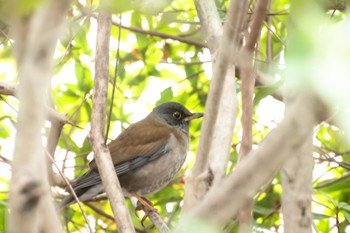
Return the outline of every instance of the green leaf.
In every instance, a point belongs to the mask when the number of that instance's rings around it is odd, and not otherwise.
[[[272,208],[262,207],[264,206],[255,205],[254,208],[254,213],[257,213],[263,215],[269,215],[275,211],[276,210]]]
[[[3,138],[8,138],[10,135],[10,131],[6,126],[0,125],[0,137]]]
[[[75,73],[77,78],[78,84],[78,90],[83,91],[81,92],[87,93],[93,88],[93,84],[92,75],[89,67],[81,62],[80,61],[76,61],[75,64]]]
[[[156,44],[152,43],[147,48],[145,55],[146,59],[145,58],[145,63],[147,66],[154,67],[159,63],[163,55],[163,53],[162,51]]]
[[[161,93],[161,100],[162,102],[166,102],[172,100],[173,100],[174,94],[171,87],[170,87],[168,88],[167,88],[163,91]]]
[[[326,125],[328,126],[321,127],[317,133],[316,137],[324,144],[326,148],[332,149],[332,151],[337,151],[341,152],[350,150],[350,144],[344,131],[339,129],[332,126]]]
[[[0,203],[0,232],[7,232],[6,226],[8,213],[7,206]]]
[[[149,44],[149,37],[143,33],[138,33],[134,35],[136,35],[137,41],[138,47],[137,45],[138,50],[142,51],[147,48],[147,47]],[[137,27],[142,29],[142,20],[140,13],[136,12],[135,11],[132,15],[131,22],[133,26]]]
[[[350,223],[350,213],[348,211],[344,211],[343,209],[342,213],[343,213],[346,220]]]
[[[316,184],[318,185],[316,186],[322,186],[322,185],[330,183],[331,184],[319,189],[326,193],[330,194],[331,193],[340,191],[344,193],[350,193],[350,186],[348,185],[350,180],[350,177],[349,177],[345,179],[334,178],[336,179],[333,179],[325,180]]]
[[[272,86],[263,87],[261,88],[257,88],[256,93],[255,91],[254,102],[254,106],[257,106],[261,100],[265,98],[265,97],[270,95],[276,92],[276,90],[278,90],[284,82],[280,81],[278,82],[276,82],[276,84]]]
[[[313,219],[315,220],[328,219],[332,217],[332,216],[327,215],[318,213],[313,213]]]
[[[350,213],[350,205],[344,202],[340,202],[338,205],[339,208],[343,210],[349,211]]]
[[[79,154],[80,150],[80,149],[72,139],[69,135],[66,134],[64,137],[65,138],[61,137],[60,138],[58,142],[58,145],[62,148],[69,148],[70,150],[71,151],[76,153]]]

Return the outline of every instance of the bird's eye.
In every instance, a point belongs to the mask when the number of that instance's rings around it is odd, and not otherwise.
[[[175,119],[180,119],[181,117],[181,113],[177,112],[175,112],[174,111],[173,116]]]

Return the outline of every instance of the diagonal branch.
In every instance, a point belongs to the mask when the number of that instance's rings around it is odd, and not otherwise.
[[[288,114],[278,127],[270,133],[257,150],[251,151],[245,160],[240,163],[229,177],[218,185],[214,186],[205,197],[200,205],[196,206],[188,220],[190,222],[193,217],[202,219],[216,226],[220,226],[236,216],[238,212],[258,191],[261,186],[277,173],[287,159],[295,156],[295,149],[304,144],[305,139],[309,137],[309,133],[312,129],[317,120],[317,116],[324,110],[322,104],[320,104],[316,98],[309,94],[301,93],[296,100],[293,101]]]
[[[0,81],[0,95],[5,95],[14,96],[18,98],[18,86],[17,84],[13,84],[8,82]],[[71,124],[73,123],[67,122],[66,116],[62,114],[55,111],[55,110],[48,106],[46,106],[46,113],[48,116],[48,120],[51,121],[56,121],[61,124],[69,123]]]
[[[239,45],[241,24],[247,11],[246,6],[246,1],[237,0],[231,1],[226,18],[223,30],[215,5],[215,1],[205,1],[197,0],[195,3],[207,41],[211,43],[208,47],[210,48],[214,61],[213,66],[213,75],[209,90],[203,122],[201,131],[201,135],[197,151],[197,159],[195,164],[187,181],[184,204],[184,210],[187,211],[197,203],[207,192],[214,183],[220,180],[224,177],[227,164],[229,158],[237,108],[237,104],[234,79],[235,77],[235,69],[233,65],[235,57],[231,54],[237,54],[237,49]],[[214,34],[219,32],[220,37]],[[220,35],[222,30],[224,35]]]

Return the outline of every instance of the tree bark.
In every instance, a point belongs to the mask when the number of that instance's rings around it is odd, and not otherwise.
[[[262,26],[264,21],[268,0],[258,0],[255,4],[254,10],[251,22],[245,38],[246,38],[246,42],[242,48],[244,54],[247,54],[247,62],[245,60],[240,68],[242,103],[242,134],[241,147],[239,153],[239,157],[238,164],[243,160],[252,149],[253,143],[253,115],[254,113],[253,98],[255,83],[255,73],[253,61],[254,51],[259,40]],[[239,232],[241,233],[250,232],[252,219],[253,199],[247,202],[247,206],[240,211],[239,220]]]
[[[91,140],[96,162],[103,184],[111,205],[115,220],[117,224],[119,232],[135,232],[132,222],[119,181],[115,172],[114,166],[107,146],[104,141],[104,132],[106,120],[106,112],[109,72],[109,44],[111,25],[111,13],[101,11],[98,17],[98,28],[96,46],[96,52],[95,75],[94,82],[93,103],[91,123],[90,142]]]
[[[233,133],[237,111],[237,103],[235,87],[235,69],[233,65],[233,55],[237,50],[239,43],[239,31],[242,19],[241,15],[246,13],[242,7],[242,1],[232,1],[227,15],[224,29],[222,29],[221,22],[215,5],[215,1],[203,1],[197,0],[195,3],[208,44],[214,61],[213,66],[213,73],[208,95],[201,132],[201,136],[197,150],[197,159],[193,168],[187,180],[184,201],[184,211],[188,211],[202,199],[214,183],[219,182],[226,174],[227,165],[229,158]],[[217,33],[223,31],[223,35],[219,37]]]
[[[260,146],[257,150],[252,151],[248,154],[247,158],[240,163],[229,177],[222,182],[214,186],[202,200],[201,205],[197,205],[190,214],[184,217],[187,220],[182,223],[182,227],[176,232],[186,232],[189,226],[200,219],[202,224],[214,226],[218,229],[229,220],[236,217],[239,211],[258,191],[260,187],[273,177],[275,176],[286,160],[295,156],[295,149],[303,145],[313,127],[318,115],[324,110],[322,105],[314,98],[310,95],[301,93],[291,106],[291,110],[286,117],[277,128],[273,130]]]
[[[16,11],[11,21],[11,28],[15,41],[15,56],[17,61],[18,73],[20,84],[18,90],[19,105],[17,131],[10,188],[10,206],[11,212],[9,218],[9,232],[13,233],[18,232],[36,233],[39,232],[62,232],[60,221],[55,210],[50,193],[46,160],[42,145],[42,137],[41,132],[47,116],[45,107],[46,91],[49,87],[49,81],[52,74],[53,62],[53,54],[69,4],[68,0],[60,1],[44,1],[41,6],[31,12],[30,16],[21,14]]]
[[[298,232],[303,233],[312,233],[312,212],[311,205],[313,192],[312,179],[313,169],[314,163],[312,153],[312,144],[313,128],[307,128],[308,132],[302,144],[294,148],[294,156],[287,160],[282,170],[282,206],[284,229],[286,233]],[[305,34],[305,20],[311,20],[308,25],[319,26],[319,22],[314,20],[318,17],[317,9],[319,5],[318,1],[305,1],[291,1],[291,11],[289,20],[288,47],[292,49],[286,52],[286,59],[289,69],[286,73],[287,78],[286,83],[287,91],[285,100],[286,106],[286,114],[291,111],[290,106],[300,95],[300,90],[309,91],[305,88],[313,89],[316,87],[311,86],[312,80],[308,71],[300,67],[302,62],[298,58],[306,57],[311,54],[307,50],[304,55],[299,53],[297,47],[300,49],[300,38],[304,38]],[[299,117],[304,120],[304,115],[300,113]],[[316,10],[310,12],[306,10],[311,8]],[[306,96],[303,98],[310,98],[310,96]],[[309,66],[308,69],[314,69]],[[308,102],[308,99],[303,100]]]
[[[313,190],[312,181],[312,176],[314,161],[312,154],[312,127],[303,144],[294,150],[295,156],[287,160],[282,170],[282,207],[284,223],[284,233],[292,233],[296,232],[301,233],[312,233],[312,213],[311,206]]]

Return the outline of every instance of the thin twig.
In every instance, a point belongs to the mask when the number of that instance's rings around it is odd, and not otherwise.
[[[98,208],[94,205],[89,202],[85,202],[85,205],[92,209],[93,210],[100,215],[103,216],[108,219],[114,221],[114,217],[108,214],[104,211],[103,211],[99,208]]]
[[[339,178],[333,180],[329,182],[325,183],[321,185],[315,186],[314,189],[319,189],[327,187],[332,185],[336,183],[349,178],[350,177],[350,173],[349,173],[345,175],[344,175]]]
[[[145,34],[147,35],[159,37],[165,39],[170,39],[185,43],[187,44],[205,48],[207,47],[206,43],[200,42],[202,41],[197,41],[184,37],[173,35],[171,35],[164,33],[156,31],[149,30],[145,30],[137,27],[129,26],[122,25],[121,23],[114,21],[112,21],[112,24],[121,28],[126,29],[133,32]],[[97,18],[97,15],[89,11],[89,9],[83,8],[81,8],[81,12],[87,16],[94,17],[92,18]]]
[[[113,86],[112,90],[111,103],[107,120],[107,126],[105,134],[105,145],[107,142],[109,132],[110,126],[111,117],[114,103],[114,98],[116,86],[116,82],[118,74],[118,70],[120,57],[120,50],[121,32],[121,27],[119,27],[118,34],[118,46],[117,50],[115,67],[113,81]],[[120,15],[120,22],[121,20],[121,13]]]
[[[74,190],[69,181],[66,177],[61,171],[50,153],[46,150],[45,151],[45,152],[48,157],[51,161],[53,165],[54,165],[61,176],[69,189],[71,193],[78,205],[81,211],[85,221],[86,221],[87,227],[88,225],[89,232],[93,233],[92,227],[90,225],[85,211],[81,203]]]

